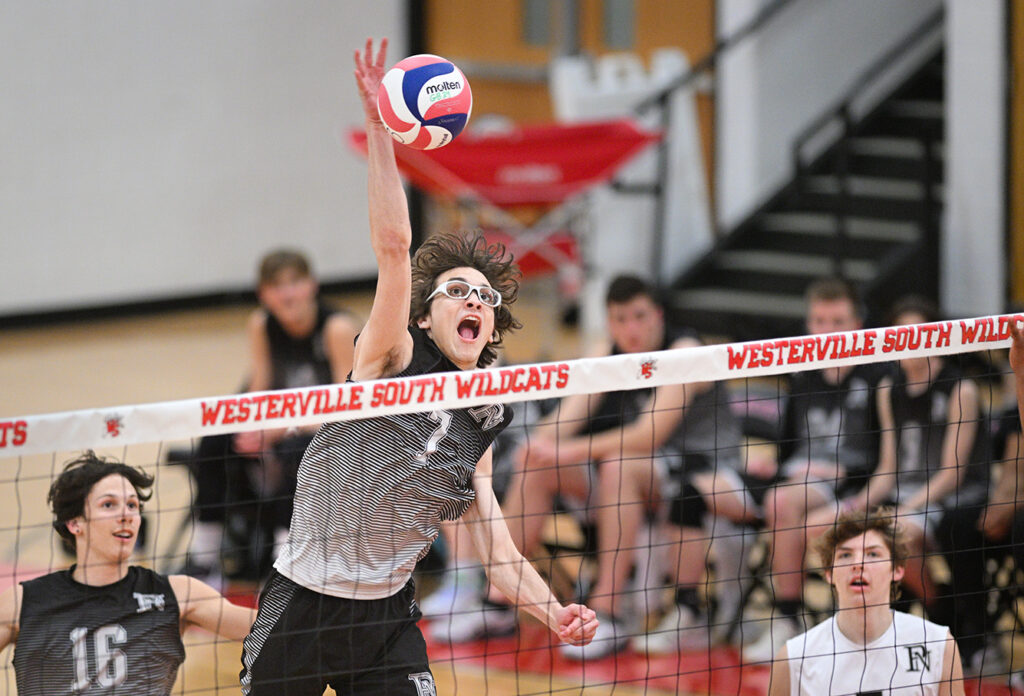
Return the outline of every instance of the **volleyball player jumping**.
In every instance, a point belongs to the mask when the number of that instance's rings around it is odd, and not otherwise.
[[[564,643],[586,644],[598,626],[594,612],[581,605],[562,606],[513,543],[491,488],[491,441],[511,420],[510,409],[497,404],[477,408],[381,417],[325,425],[313,439],[300,465],[289,539],[262,594],[257,620],[244,643],[242,685],[245,694],[321,694],[328,684],[341,694],[435,695],[410,575],[435,538],[441,521],[464,518],[492,583],[552,629]],[[407,204],[397,169],[392,140],[379,119],[375,98],[385,71],[386,39],[374,58],[371,40],[355,57],[355,75],[365,114],[368,140],[370,232],[379,272],[373,307],[355,348],[352,379],[360,380],[470,369],[491,364],[504,334],[519,326],[508,307],[517,293],[517,271],[501,246],[488,246],[482,237],[436,236],[423,244],[410,263],[411,230]]]

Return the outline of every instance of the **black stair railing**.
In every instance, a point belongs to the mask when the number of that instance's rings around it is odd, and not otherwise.
[[[845,279],[844,259],[849,258],[850,245],[848,221],[853,210],[850,186],[850,148],[852,137],[866,114],[854,116],[854,104],[862,95],[891,65],[916,48],[942,26],[945,16],[944,5],[936,10],[861,73],[844,96],[810,123],[794,141],[793,156],[794,179],[798,194],[805,193],[809,174],[818,154],[807,155],[808,145],[813,142],[819,143],[826,129],[838,129],[839,134],[831,154],[826,147],[825,153],[833,157],[835,175],[837,183],[836,204],[832,212],[834,218],[835,238],[832,248],[833,274]],[[924,152],[918,178],[923,192],[920,222],[928,268],[937,268],[938,256],[938,218],[934,190],[937,169],[934,152],[936,143],[942,138],[942,133],[923,127],[918,138]],[[927,281],[929,294],[934,294],[937,283],[937,277],[930,277]]]
[[[636,106],[635,112],[640,117],[657,107],[661,131],[667,133],[671,120],[671,97],[678,91],[689,87],[704,75],[713,71],[724,53],[751,36],[759,32],[786,7],[798,0],[774,0],[764,6],[746,22],[729,35],[718,40],[711,51],[692,66],[688,71]],[[626,185],[614,181],[612,185],[620,192],[654,195],[656,199],[653,230],[651,269],[654,281],[659,284],[663,281],[661,270],[665,234],[666,204],[664,183],[667,177],[669,166],[668,144],[664,138],[657,144],[656,180],[648,184]]]

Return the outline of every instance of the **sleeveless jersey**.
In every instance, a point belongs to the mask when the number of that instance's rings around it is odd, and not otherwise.
[[[948,633],[948,628],[905,613],[894,611],[892,624],[882,636],[867,645],[856,644],[843,635],[833,617],[786,643],[789,667],[791,696],[938,696]]]
[[[424,556],[439,532],[439,521],[459,519],[474,499],[472,480],[476,465],[497,435],[512,421],[512,408],[499,404],[471,408],[387,416],[323,425],[307,449],[300,463],[289,540],[274,566],[282,575],[307,588],[324,594],[354,599],[376,599],[390,596],[404,588],[418,560]],[[398,377],[458,370],[420,328],[409,327],[414,340],[412,362]]]
[[[184,659],[184,649],[180,634],[178,604],[167,577],[146,569],[131,565],[126,577],[111,585],[95,587],[73,581],[70,570],[53,573],[24,583],[18,633],[13,661],[19,696],[103,695],[108,696],[164,696],[170,694],[180,665]]]
[[[783,438],[781,444],[780,461],[785,462],[792,460],[804,463],[817,460],[838,462],[846,468],[848,477],[871,473],[877,463],[879,443],[878,437],[879,427],[877,415],[877,387],[882,378],[891,373],[891,367],[885,363],[854,366],[837,385],[826,382],[820,370],[797,373],[792,378],[786,407]]]
[[[730,407],[728,391],[724,382],[718,379],[709,389],[696,395],[686,408],[682,420],[664,445],[685,454],[694,454],[704,456],[709,463],[739,469],[741,461],[740,455],[741,435],[738,419]]]
[[[928,482],[941,465],[943,442],[948,428],[958,428],[958,423],[948,423],[949,400],[952,390],[964,377],[959,368],[947,363],[922,393],[915,395],[909,394],[906,376],[901,369],[894,381],[891,397],[895,430],[897,437],[897,454],[896,501],[902,503]],[[939,509],[943,506],[982,503],[988,495],[988,461],[984,438],[987,433],[986,426],[979,422],[969,461],[958,463],[966,468],[960,489],[950,493],[945,500],[929,500],[929,509]]]
[[[296,338],[289,334],[272,314],[267,313],[266,328],[272,370],[270,389],[287,389],[328,384],[334,382],[324,342],[324,327],[329,317],[336,312],[322,304],[318,304],[316,323],[313,331],[308,337]]]

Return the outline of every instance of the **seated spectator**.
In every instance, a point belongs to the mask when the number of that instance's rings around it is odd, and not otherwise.
[[[756,518],[757,512],[740,479],[739,429],[721,382],[715,382],[569,397],[531,432],[517,471],[513,475],[503,507],[515,542],[527,557],[539,550],[543,527],[559,497],[583,504],[597,528],[598,578],[588,601],[603,617],[593,644],[585,650],[565,650],[570,657],[596,657],[624,647],[630,635],[625,623],[632,615],[626,591],[639,531],[647,515],[678,528],[677,537],[699,547],[709,535],[702,528],[705,512],[742,521]],[[599,354],[636,353],[699,345],[695,337],[668,329],[653,289],[638,277],[622,276],[611,282],[606,300],[610,343]],[[704,573],[703,563],[693,563],[691,553],[706,554],[689,547],[684,564],[676,547],[664,551],[677,575],[676,606],[669,612],[660,634],[661,649],[678,649],[678,639],[693,625],[703,626],[706,637],[708,620],[700,604],[698,588]],[[466,640],[497,631],[511,631],[515,613],[492,592],[484,611],[459,613],[447,622],[438,622],[442,636],[452,640]]]
[[[192,457],[192,471],[195,478],[194,527],[190,544],[188,570],[215,583],[221,571],[220,563],[226,522],[231,515],[247,512],[254,517],[244,528],[260,528],[268,538],[279,542],[288,531],[298,463],[317,426],[295,430],[277,429],[204,437]],[[257,293],[260,305],[248,318],[249,372],[246,391],[263,391],[343,382],[351,368],[354,339],[359,326],[352,315],[330,308],[318,298],[318,285],[306,256],[291,250],[276,250],[264,256],[260,263]],[[262,573],[262,568],[256,567],[249,572]],[[270,559],[260,557],[260,566]]]
[[[883,431],[880,464],[870,480],[870,494],[840,502],[841,510],[861,509],[879,500],[895,504],[899,521],[904,527],[909,550],[904,582],[929,610],[934,610],[938,596],[925,564],[925,548],[934,548],[940,521],[951,509],[960,506],[978,507],[987,498],[989,460],[984,438],[978,436],[980,411],[977,386],[955,365],[941,356],[907,358],[900,361],[897,375],[882,382],[880,407],[880,423]],[[892,325],[931,323],[939,320],[937,308],[924,298],[908,297],[897,303],[893,310]],[[828,524],[829,520],[819,514],[809,524]]]
[[[772,665],[769,696],[814,695],[913,693],[928,696],[964,696],[960,656],[949,629],[913,615],[891,610],[890,603],[898,596],[906,559],[904,540],[891,511],[881,510],[869,514],[864,511],[845,512],[821,540],[818,551],[827,581],[832,585],[838,606],[835,616],[810,630],[787,641],[778,652]]]
[[[743,658],[749,662],[768,662],[783,643],[805,629],[802,621],[804,561],[808,540],[815,533],[807,527],[817,510],[834,519],[838,499],[853,497],[852,507],[863,507],[878,501],[869,498],[865,484],[879,457],[879,423],[877,414],[880,382],[892,370],[887,364],[868,364],[794,373],[791,379],[779,449],[777,481],[765,494],[765,524],[771,549],[770,564],[774,595],[771,628],[754,641],[743,646]],[[853,285],[840,279],[827,278],[813,282],[806,292],[808,332],[818,334],[856,330],[862,328],[863,314],[859,293]]]
[[[950,567],[953,598],[951,622],[963,657],[966,671],[973,676],[1006,675],[1009,659],[1001,645],[988,604],[991,585],[988,563],[991,558],[1001,559],[1012,553],[1016,567],[1024,569],[1024,546],[1018,542],[1024,539],[1024,515],[1020,512],[1024,502],[1024,468],[1021,464],[1021,422],[1015,397],[1017,375],[1011,370],[1009,376],[1008,394],[1012,402],[993,416],[990,449],[996,462],[996,477],[987,500],[964,502],[949,510],[941,522],[936,537]]]

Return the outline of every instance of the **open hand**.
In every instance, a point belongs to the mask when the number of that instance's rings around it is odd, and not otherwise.
[[[388,42],[387,38],[381,39],[378,52],[376,58],[373,57],[373,40],[368,38],[363,52],[356,50],[354,54],[355,66],[354,73],[360,97],[363,103],[364,112],[368,121],[380,123],[380,119],[377,104],[377,97],[381,82],[386,72],[386,53]]]

